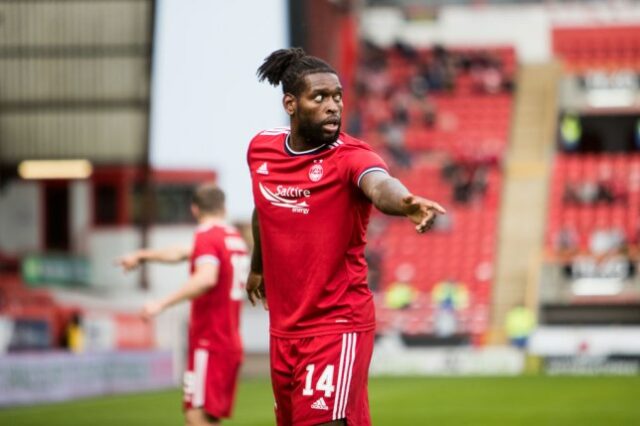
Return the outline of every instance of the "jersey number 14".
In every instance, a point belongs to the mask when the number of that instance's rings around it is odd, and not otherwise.
[[[335,390],[335,386],[333,385],[334,367],[333,365],[329,364],[324,370],[316,382],[315,390],[324,391],[324,397],[330,397]],[[312,387],[313,376],[315,368],[315,364],[309,364],[306,368],[307,373],[305,381],[305,386],[302,392],[303,396],[308,396],[313,395],[314,391]]]

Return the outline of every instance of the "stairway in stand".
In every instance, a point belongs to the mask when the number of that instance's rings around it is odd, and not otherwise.
[[[499,342],[503,340],[503,331],[506,313],[514,304],[525,303],[533,309],[536,305],[537,272],[541,261],[540,256],[544,239],[550,169],[555,143],[557,108],[557,89],[560,67],[555,63],[537,65],[526,65],[521,67],[517,81],[518,92],[515,105],[511,142],[506,158],[502,199],[497,260],[497,274],[493,289],[491,320],[492,340]]]

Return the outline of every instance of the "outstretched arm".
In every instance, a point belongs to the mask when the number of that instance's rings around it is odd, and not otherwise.
[[[412,194],[398,179],[391,177],[385,173],[375,171],[365,175],[362,179],[360,186],[365,194],[379,210],[386,214],[391,215],[405,216],[411,220],[416,226],[416,231],[422,233],[431,228],[438,214],[446,214],[445,209],[436,202]]]
[[[170,307],[184,301],[193,299],[202,294],[217,284],[219,268],[217,264],[207,262],[196,266],[195,270],[183,287],[168,296],[164,298],[146,303],[142,311],[142,316],[148,319],[160,313]]]
[[[257,210],[254,209],[252,216],[252,231],[254,243],[253,251],[251,261],[251,267],[246,286],[248,297],[253,306],[257,300],[262,300],[263,306],[267,309],[266,299],[266,295],[264,287],[263,274],[262,255],[260,233]]]
[[[164,263],[176,263],[187,260],[191,254],[192,249],[189,247],[170,247],[172,248],[156,249],[141,249],[123,256],[116,260],[117,265],[121,266],[126,271],[130,271],[136,269],[142,262],[149,261]]]

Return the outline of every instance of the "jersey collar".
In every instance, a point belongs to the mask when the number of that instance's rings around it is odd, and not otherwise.
[[[290,146],[290,133],[286,136],[284,144],[284,148],[287,153],[292,156],[300,156],[314,154],[319,152],[327,148],[330,144],[324,144],[309,150],[301,151],[297,151],[293,150]]]
[[[198,232],[205,232],[214,227],[215,226],[227,226],[227,222],[225,220],[221,219],[209,219],[211,220],[206,220],[206,221],[197,225],[196,230]]]

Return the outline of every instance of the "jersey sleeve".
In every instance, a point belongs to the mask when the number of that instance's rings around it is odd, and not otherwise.
[[[195,269],[202,264],[209,263],[207,264],[219,265],[221,260],[221,251],[219,246],[216,242],[216,240],[209,235],[205,234],[201,234],[196,237],[193,256],[193,264]]]
[[[255,140],[260,136],[261,132],[254,135],[254,136],[250,141],[247,148],[246,155],[246,162],[249,168],[250,169],[251,169],[252,159],[252,150]]]
[[[369,148],[352,149],[343,157],[344,165],[347,169],[347,176],[351,183],[359,187],[364,176],[369,173],[374,172],[381,172],[389,174],[388,167],[384,161],[379,155]]]

